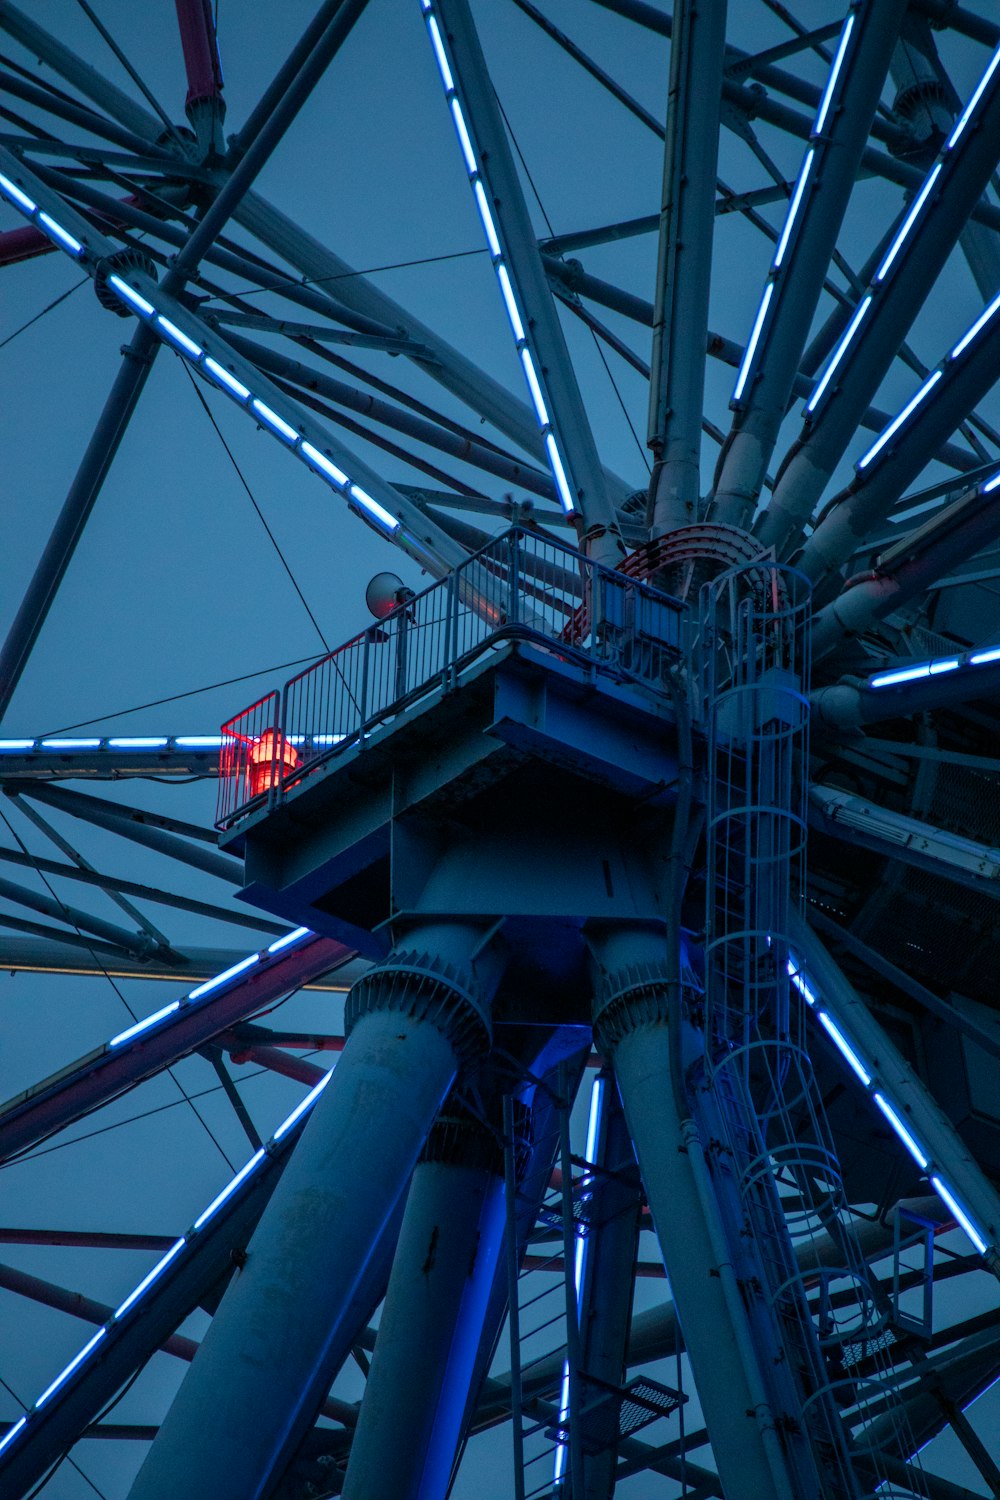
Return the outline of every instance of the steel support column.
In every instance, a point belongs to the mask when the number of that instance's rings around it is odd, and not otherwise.
[[[148,326],[140,324],[135,330],[118,373],[80,465],[0,653],[0,721],[6,713],[32,649],[65,574],[146,381],[160,342]]]
[[[701,434],[715,209],[715,192],[726,23],[726,0],[679,0],[674,9],[651,367],[648,442],[655,458],[649,493],[651,526],[653,538],[699,519]]]
[[[435,1126],[413,1176],[344,1487],[344,1500],[366,1500],[379,1493],[395,1500],[444,1500],[453,1465],[468,1391],[503,1240],[504,1219],[502,1153],[496,1136],[475,1120],[447,1108]]]
[[[666,941],[680,942],[680,934],[665,937],[626,928],[604,936],[597,947],[602,981],[595,1019],[595,1039],[600,1050],[612,1063],[669,1279],[682,1319],[685,1342],[727,1500],[799,1500],[777,1426],[778,1415],[770,1406],[735,1272],[713,1196],[700,1138],[691,1118],[684,1119],[671,1077],[679,1064],[671,1034],[664,957]]]
[[[246,1264],[229,1287],[195,1361],[130,1492],[132,1500],[168,1500],[184,1485],[219,1500],[254,1500],[268,1493],[308,1426],[331,1379],[360,1331],[347,1312],[385,1225],[403,1191],[442,1102],[459,1068],[488,1043],[487,1005],[499,973],[491,972],[478,982],[472,972],[472,953],[482,934],[471,928],[439,923],[411,932],[414,949],[398,950],[354,987],[348,1005],[349,1038],[331,1082],[320,1098],[249,1247]]]

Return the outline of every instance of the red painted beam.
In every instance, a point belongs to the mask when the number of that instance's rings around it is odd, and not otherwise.
[[[32,225],[28,225],[0,233],[0,265],[10,265],[52,252],[57,248],[48,237]]]
[[[223,79],[211,9],[210,0],[175,0],[177,14],[188,84],[186,105],[219,97],[223,87]]]

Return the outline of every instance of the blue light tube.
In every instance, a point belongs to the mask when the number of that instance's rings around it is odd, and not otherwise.
[[[787,972],[791,981],[802,996],[810,1006],[815,1006],[817,998],[805,980],[794,959],[789,958],[787,962]]]
[[[312,935],[311,930],[305,927],[300,927],[283,935],[268,946],[267,950],[268,954],[274,954],[281,951],[295,943],[301,941],[304,937]]]
[[[316,735],[312,736],[312,742],[314,746],[324,745],[325,746],[334,745],[342,742],[347,737],[343,734],[333,734],[331,735]]]
[[[252,399],[251,408],[260,421],[274,432],[291,443],[295,443],[299,437],[297,430],[288,423],[262,401],[257,398]]]
[[[468,173],[472,176],[478,169],[461,106],[457,98],[453,95],[450,101],[452,115]]]
[[[189,736],[175,737],[174,742],[176,746],[186,748],[221,748],[223,741],[221,736]]]
[[[112,749],[148,749],[165,748],[169,742],[168,737],[125,737],[123,738],[112,738],[108,740],[108,747]]]
[[[52,750],[85,749],[92,749],[99,748],[102,741],[98,738],[72,739],[52,738],[40,740],[39,744],[41,748]]]
[[[968,123],[1000,61],[1000,48],[998,48],[973,94],[963,110],[946,143],[944,150],[952,150]]]
[[[132,309],[148,317],[153,316],[155,311],[153,305],[115,274],[108,277],[108,281],[120,298],[130,305]]]
[[[454,92],[454,83],[441,38],[437,22],[434,16],[428,16],[427,24],[442,80],[447,92]]]
[[[868,688],[877,689],[930,676],[930,663],[926,662],[916,666],[878,675],[869,679]]]
[[[982,486],[982,493],[987,494],[993,492],[1000,484],[1000,472]]]
[[[311,443],[304,441],[301,445],[300,452],[309,464],[339,487],[344,488],[348,485],[348,476],[322,452],[314,447]]]
[[[550,431],[545,438],[545,444],[560,500],[566,514],[571,515],[575,512],[576,506],[554,437]]]
[[[152,1283],[157,1279],[186,1244],[186,1239],[182,1237],[177,1240],[154,1267],[115,1311],[113,1315],[113,1321],[117,1321],[143,1294]]]
[[[739,401],[742,396],[756,352],[774,289],[774,282],[769,282],[765,288],[748,344],[745,349],[736,384],[733,392],[732,401]]]
[[[949,1207],[975,1247],[982,1256],[987,1252],[987,1244],[969,1216],[939,1176],[932,1176],[930,1180],[932,1185],[945,1203]]]
[[[278,1142],[306,1111],[310,1109],[333,1075],[332,1067],[291,1113],[272,1135],[272,1142]]]
[[[26,1427],[30,1416],[39,1410],[66,1382],[105,1337],[110,1329],[143,1295],[190,1242],[193,1235],[217,1212],[219,1208],[252,1174],[268,1154],[268,1149],[310,1108],[332,1074],[332,1069],[281,1125],[266,1146],[259,1149],[203,1212],[186,1235],[178,1239],[114,1312],[107,1324],[100,1328],[36,1401],[31,1411],[20,1418],[0,1442],[0,1454],[10,1445]]]
[[[32,739],[5,739],[0,741],[0,752],[24,751],[34,749],[36,742]]]
[[[496,273],[504,303],[517,345],[525,342],[525,333],[513,292],[506,266],[502,262],[496,266]]]
[[[603,1101],[605,1080],[597,1075],[592,1086],[587,1133],[586,1160],[592,1164],[596,1154]],[[587,1237],[581,1225],[577,1230],[574,1257],[574,1283],[577,1311],[579,1317],[586,1259]],[[567,1420],[569,1412],[569,1363],[567,1359],[564,1363],[561,1385],[559,1419],[561,1425]],[[561,1482],[566,1466],[566,1441],[559,1441],[556,1447],[553,1478],[556,1485]],[[587,1185],[591,1179],[590,1174],[585,1174],[581,1181],[581,1188]]]
[[[168,319],[161,314],[156,314],[156,323],[171,342],[177,347],[194,359],[200,358],[203,352],[200,346]]]
[[[931,171],[914,201],[907,216],[889,248],[875,276],[875,281],[880,284],[887,274],[928,198],[940,173],[942,164],[939,160]]]
[[[114,1048],[142,1033],[178,1010],[181,1004],[181,1000],[176,1000],[148,1017],[138,1022],[109,1041],[108,1046]]]
[[[872,1078],[865,1068],[849,1043],[826,1012],[819,1010],[816,1013],[819,1021],[843,1056],[865,1087],[870,1087]]]
[[[845,20],[838,46],[813,128],[813,135],[818,135],[822,132],[853,28],[855,20],[855,12],[850,12]]]
[[[38,1398],[35,1402],[35,1410],[39,1410],[83,1362],[95,1347],[107,1335],[107,1328],[102,1326]]]
[[[391,532],[397,531],[402,523],[357,484],[351,483],[349,487],[349,492],[354,501],[373,516],[380,524]]]
[[[975,666],[1000,660],[1000,647],[995,647],[984,651],[975,653],[969,657],[969,665]]]
[[[491,254],[494,259],[499,259],[502,254],[492,214],[489,207],[481,180],[477,177],[473,185],[476,200],[484,230],[486,234]]]
[[[0,173],[0,189],[15,203],[27,213],[32,214],[37,210],[37,204],[9,179],[4,175]]]
[[[882,1094],[876,1091],[872,1096],[876,1104],[919,1167],[924,1171],[929,1166],[929,1160],[892,1106],[888,1103]]]
[[[985,325],[989,322],[1000,307],[1000,294],[989,305],[960,341],[956,344],[947,357],[951,359],[957,358],[976,337]]]
[[[870,307],[872,302],[872,294],[867,294],[859,305],[820,380],[806,405],[805,411],[809,414],[813,413],[824,394],[832,378]]]
[[[49,236],[55,240],[73,255],[78,256],[83,254],[84,245],[45,212],[39,212],[38,218],[40,224]]]
[[[961,664],[960,658],[950,658],[946,659],[939,659],[931,662],[930,667],[930,675],[933,676],[952,671],[958,669]]]
[[[943,373],[941,369],[936,369],[902,410],[886,428],[869,450],[858,462],[856,467],[859,472],[867,467],[927,396],[941,378]]]
[[[191,1000],[197,1000],[258,963],[260,959],[259,953],[253,953],[190,992],[187,998]]]
[[[0,1442],[0,1454],[14,1440],[27,1423],[27,1415],[24,1415],[14,1424]]]
[[[539,424],[544,428],[550,426],[549,417],[530,351],[526,347],[522,347],[520,351],[521,362],[529,388]]]
[[[532,356],[527,348],[523,321],[513,291],[508,269],[504,263],[499,235],[482,177],[442,35],[429,0],[421,0],[421,7],[458,139],[506,309],[539,424],[542,430],[554,480],[561,503],[567,516],[575,515],[577,506],[557,441],[550,431],[551,423]]]
[[[204,367],[213,379],[217,383],[238,400],[245,401],[250,397],[250,390],[230,372],[210,356],[204,359]]]
[[[773,262],[773,269],[778,270],[781,265],[795,221],[799,211],[807,183],[815,159],[815,151],[811,148],[805,156]]]
[[[195,1221],[193,1227],[194,1232],[201,1229],[204,1225],[228,1199],[265,1158],[266,1152],[264,1148],[260,1148],[247,1162],[243,1167],[219,1193]]]

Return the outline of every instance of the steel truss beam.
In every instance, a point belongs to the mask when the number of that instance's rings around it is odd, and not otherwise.
[[[612,310],[644,326],[653,328],[654,309],[652,304],[636,295],[585,272],[579,262],[565,263],[557,258],[545,255],[544,260],[547,274],[566,289]],[[709,329],[706,347],[708,354],[735,369],[740,366],[745,351],[741,345]],[[979,459],[953,443],[944,443],[935,455],[937,459],[963,472],[979,467]],[[859,421],[859,426],[880,433],[891,419],[890,414],[875,407],[868,407]],[[795,395],[808,398],[815,389],[816,381],[802,369],[795,377],[792,388]]]
[[[838,597],[820,609],[812,622],[813,654],[814,662],[836,648],[845,635],[860,634],[933,586],[953,568],[975,556],[1000,537],[1000,493],[982,484],[964,493],[922,525],[917,526],[880,554],[870,572],[848,580]]]
[[[897,1049],[808,924],[792,914],[790,934],[800,958],[815,981],[834,1020],[852,1037],[864,1056],[878,1061],[879,1077],[890,1097],[902,1108],[914,1142],[911,1153],[946,1203],[956,1193],[980,1227],[977,1247],[987,1267],[1000,1279],[1000,1197],[940,1107]],[[949,1206],[955,1211],[954,1196]],[[961,1223],[961,1211],[954,1214]],[[962,1226],[969,1232],[968,1221]]]
[[[214,843],[212,836],[201,829],[192,830],[188,825],[178,825],[175,821],[141,813],[135,809],[63,787],[34,781],[24,782],[8,782],[9,792],[59,809],[78,819],[102,828],[225,881],[234,887],[242,884],[243,869],[239,860],[202,847],[195,840]],[[173,828],[182,828],[185,836],[180,836]]]
[[[817,590],[849,559],[857,546],[884,520],[908,486],[934,457],[939,447],[996,382],[1000,332],[1000,300],[992,303],[921,385],[915,395],[856,464],[855,477],[845,491],[830,502],[803,547],[795,564],[811,579]]]
[[[956,127],[912,203],[902,213],[896,234],[806,406],[806,428],[784,464],[769,506],[756,527],[763,545],[783,547],[797,537],[843,455],[864,412],[956,242],[962,228],[983,193],[996,163],[995,133],[1000,126],[1000,68],[988,75],[964,128]]]
[[[613,566],[624,554],[613,507],[553,299],[544,275],[534,231],[502,118],[467,0],[433,0],[433,10],[425,3],[425,17],[458,133],[464,164],[473,187],[518,353],[530,389],[549,464],[565,510],[579,513],[584,547],[596,560]]]
[[[465,553],[364,462],[349,453],[266,378],[241,358],[225,340],[165,289],[171,278],[162,287],[142,271],[131,270],[126,281],[116,276],[111,284],[128,309],[140,316],[141,325],[187,360],[201,377],[232,398],[276,439],[294,447],[298,457],[345,498],[358,513],[383,534],[387,534],[438,577],[461,561]],[[22,185],[14,191],[47,211],[79,249],[63,246],[95,278],[101,261],[113,253],[114,246],[48,188],[39,177],[0,146],[0,166]],[[8,198],[24,210],[21,200],[8,193]],[[346,473],[340,469],[337,458],[346,466]]]
[[[658,250],[647,443],[655,456],[648,500],[652,535],[656,537],[696,520],[700,495],[700,452],[715,206],[715,193],[726,16],[724,2],[703,6],[695,0],[677,0],[672,44]]]
[[[86,933],[91,933],[120,950],[139,959],[157,948],[166,946],[156,942],[146,933],[126,929],[73,907],[54,897],[21,886],[0,877],[0,898],[64,922]],[[183,955],[167,947],[162,957],[177,963],[183,962]]]
[[[122,1304],[104,1321],[102,1329],[32,1407],[24,1434],[12,1429],[7,1436],[16,1439],[0,1457],[0,1474],[12,1493],[22,1494],[44,1473],[55,1457],[68,1450],[105,1404],[211,1290],[245,1262],[245,1248],[275,1188],[307,1117],[306,1113],[290,1116],[268,1143],[214,1201]],[[371,1260],[348,1298],[350,1313],[361,1329],[382,1297],[398,1225],[398,1215],[390,1214]],[[353,1424],[357,1412],[349,1404],[320,1396],[316,1406],[343,1423]],[[198,1348],[175,1335],[169,1351],[189,1360]],[[92,1319],[100,1304],[75,1309],[77,1315]]]
[[[0,1106],[0,1161],[9,1159],[136,1086],[204,1045],[275,1000],[345,962],[353,954],[331,938],[314,937],[272,955],[265,953],[246,973],[202,1003],[178,1003],[175,1011],[165,1007],[160,1022],[146,1030],[142,1022],[122,1033],[121,1039],[103,1044],[77,1062]]]
[[[550,475],[504,454],[492,446],[455,433],[428,419],[404,410],[274,349],[233,334],[227,334],[231,345],[259,368],[306,391],[313,391],[338,405],[342,405],[450,455],[549,500],[557,501],[554,482]]]
[[[0,932],[0,972],[62,974],[81,977],[122,978],[172,983],[204,982],[241,961],[246,955],[245,949],[186,947],[183,968],[155,953],[143,960],[135,959],[98,941],[90,941],[75,934],[47,929],[41,924],[16,923],[18,931],[33,930],[36,936],[17,938]],[[322,975],[306,982],[301,988],[329,993],[344,993],[364,968],[350,963],[343,977],[336,975],[327,980]]]
[[[254,930],[279,935],[288,929],[254,913],[236,911],[99,872],[11,849],[0,847],[0,860],[56,877],[72,880],[97,887],[111,895],[130,896]],[[169,945],[163,940],[156,945],[162,948]],[[129,934],[130,940],[134,945],[136,934]],[[2,888],[7,882],[0,882],[0,894],[4,893]]]
[[[882,807],[868,799],[835,787],[814,785],[810,790],[809,819],[811,826],[852,844],[932,873],[1000,900],[1000,852],[978,842]]]
[[[877,675],[864,683],[849,679],[813,691],[810,700],[817,723],[839,729],[855,729],[867,724],[908,717],[914,714],[994,697],[1000,687],[1000,658],[969,670],[956,669],[940,675],[921,670],[927,663],[897,663],[896,667],[904,676],[899,682],[881,686]]]
[[[0,720],[5,714],[25,667],[123,437],[160,345],[150,328],[142,324],[136,328],[129,346],[123,353],[123,361],[59,515],[0,652]],[[6,151],[0,154],[10,163]]]
[[[733,398],[737,414],[720,462],[710,515],[721,523],[745,526],[750,522],[790,399],[812,321],[871,126],[896,37],[906,9],[905,0],[880,0],[848,12],[813,128],[744,357]]]

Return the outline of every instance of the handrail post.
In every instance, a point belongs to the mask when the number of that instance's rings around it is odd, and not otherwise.
[[[360,722],[358,727],[359,737],[363,734],[368,712],[369,668],[370,647],[373,634],[379,627],[375,626],[366,629],[364,633],[364,641],[362,653],[362,678],[359,708]]]
[[[519,545],[520,533],[515,527],[508,534],[507,542],[508,558],[508,575],[509,597],[508,622],[515,625],[519,623],[521,613],[519,591]]]

